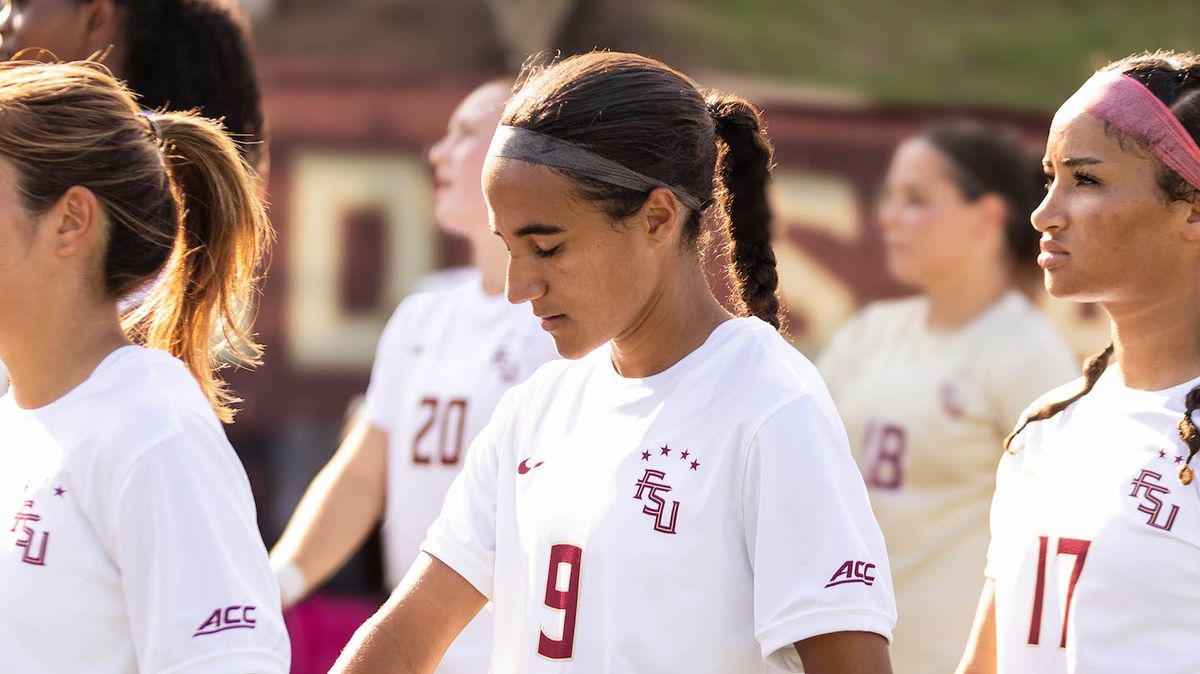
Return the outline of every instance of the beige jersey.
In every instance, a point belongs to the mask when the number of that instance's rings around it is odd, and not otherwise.
[[[850,442],[869,489],[874,510],[886,539],[893,572],[899,620],[891,653],[897,674],[954,671],[966,640],[981,587],[988,542],[988,513],[1002,441],[1023,409],[1040,394],[1079,375],[1075,357],[1047,319],[1017,292],[1011,292],[972,322],[954,333],[931,333],[926,327],[927,303],[923,297],[881,302],[869,306],[834,338],[818,364],[846,424]]]

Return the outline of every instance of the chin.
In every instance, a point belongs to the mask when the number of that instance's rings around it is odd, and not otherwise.
[[[596,343],[594,340],[583,338],[577,335],[565,334],[559,334],[567,331],[560,329],[550,333],[555,345],[556,351],[564,358],[571,360],[579,359],[587,355],[603,344],[603,342]]]

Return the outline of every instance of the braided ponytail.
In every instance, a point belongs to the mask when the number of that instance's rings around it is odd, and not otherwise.
[[[1011,433],[1004,441],[1003,445],[1006,451],[1011,451],[1010,446],[1012,442],[1028,424],[1037,421],[1049,419],[1061,412],[1091,391],[1107,367],[1114,350],[1114,346],[1110,344],[1104,350],[1090,358],[1085,365],[1083,371],[1085,382],[1082,390],[1068,399],[1046,405],[1026,417],[1018,428]]]
[[[772,147],[764,131],[759,111],[742,98],[710,90],[704,98],[714,122],[718,143],[716,200],[727,217],[729,276],[739,299],[741,312],[755,316],[779,328],[780,324],[776,259],[770,241],[771,212],[766,190],[773,161]]]

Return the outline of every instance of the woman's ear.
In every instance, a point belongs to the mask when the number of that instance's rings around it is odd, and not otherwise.
[[[94,245],[101,234],[98,226],[101,215],[99,204],[92,190],[79,186],[73,186],[68,189],[54,206],[41,217],[48,227],[53,228],[53,233],[55,254],[59,257],[71,257],[79,255]]]
[[[648,239],[656,246],[665,244],[674,240],[684,225],[687,210],[670,190],[664,187],[653,189],[635,217],[635,221],[638,227],[643,228]]]

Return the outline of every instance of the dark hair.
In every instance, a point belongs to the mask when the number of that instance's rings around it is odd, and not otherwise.
[[[729,273],[740,302],[738,309],[779,327],[778,281],[769,230],[771,215],[766,193],[773,153],[758,110],[744,99],[712,90],[701,91],[690,78],[658,61],[635,54],[596,52],[565,59],[546,67],[526,68],[520,87],[504,110],[502,124],[523,128],[570,142],[657,180],[681,189],[702,203],[701,209],[689,212],[682,237],[685,245],[696,246],[700,240],[702,215],[710,204],[719,204],[717,216],[723,218],[728,236]],[[603,212],[614,221],[629,217],[640,209],[650,193],[606,184],[566,170],[560,171],[575,182],[582,197],[598,203]]]
[[[186,364],[222,421],[230,421],[236,399],[214,375],[218,367],[216,335],[230,347],[221,357],[239,364],[257,364],[261,350],[246,330],[257,274],[270,238],[270,227],[253,172],[218,123],[191,113],[144,114],[135,98],[103,65],[93,62],[47,64],[27,61],[0,62],[0,156],[15,166],[21,208],[35,215],[48,211],[74,185],[93,192],[108,219],[101,281],[107,297],[116,300],[159,276],[147,300],[122,318],[122,327],[135,342],[170,352]]]
[[[1006,128],[968,120],[954,120],[932,124],[917,134],[917,138],[928,143],[946,157],[952,168],[952,178],[966,201],[975,201],[987,194],[995,194],[1003,200],[1005,207],[1005,243],[1009,259],[1018,267],[1035,269],[1040,235],[1030,224],[1030,216],[1043,197],[1043,173],[1039,161],[1026,151],[1015,133]]]
[[[265,138],[260,89],[255,69],[248,23],[242,10],[231,0],[115,0],[120,24],[119,38],[126,62],[114,65],[130,88],[139,95],[141,105],[147,109],[197,110],[205,117],[221,121],[251,166],[259,167]]]
[[[1130,56],[1105,66],[1102,70],[1119,72],[1137,79],[1172,111],[1192,138],[1200,144],[1200,55],[1189,52],[1172,52],[1160,51]],[[1005,441],[1004,446],[1008,451],[1013,440],[1029,423],[1050,418],[1062,411],[1091,391],[1109,363],[1113,350],[1111,343],[1105,350],[1089,359],[1084,369],[1084,389],[1069,399],[1046,405],[1030,414]],[[1185,398],[1185,411],[1178,425],[1179,436],[1188,448],[1188,458],[1180,470],[1180,481],[1189,484],[1193,474],[1189,464],[1200,450],[1200,433],[1191,417],[1200,406],[1200,385],[1189,391]],[[1160,162],[1158,185],[1168,201],[1180,200],[1191,201],[1200,197],[1200,190],[1184,181],[1176,172]],[[1106,124],[1108,130],[1124,142],[1128,137]]]

